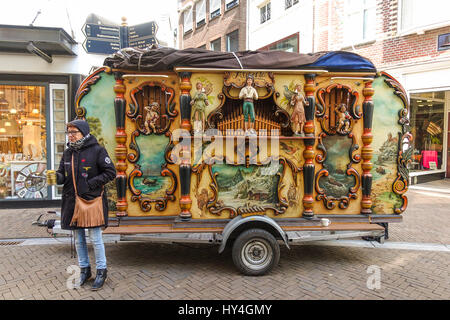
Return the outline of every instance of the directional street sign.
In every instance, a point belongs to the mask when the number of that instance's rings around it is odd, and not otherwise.
[[[87,38],[83,44],[84,49],[89,53],[110,54],[114,53],[119,50],[121,49],[120,46],[120,42],[118,41],[107,41],[103,40],[91,39]]]
[[[96,38],[114,40],[120,41],[120,27],[103,25],[91,24],[85,24],[83,30],[83,32],[87,38]]]
[[[157,43],[157,41],[155,37],[153,36],[150,37],[145,39],[136,40],[132,41],[129,42],[129,47],[131,47],[141,49],[145,48],[153,44]]]
[[[156,35],[157,29],[157,25],[154,21],[133,26],[112,26],[88,23],[83,26],[82,30],[86,38],[83,46],[87,53],[110,54],[115,52],[124,47],[130,47],[143,49],[153,44],[157,43]]]
[[[83,26],[82,30],[86,37],[86,41],[82,44],[87,53],[110,54],[120,50],[120,27],[116,26],[112,26],[95,24],[88,23]]]
[[[150,23],[145,23],[134,26],[131,26],[127,29],[129,29],[129,40],[130,42],[136,39],[149,37],[150,36],[155,36],[157,30],[157,26],[155,22],[148,22]]]

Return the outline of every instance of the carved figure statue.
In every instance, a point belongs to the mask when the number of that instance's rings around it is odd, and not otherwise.
[[[337,124],[336,131],[340,133],[347,133],[349,129],[350,125],[350,121],[351,117],[347,110],[347,108],[345,104],[340,104],[336,110],[335,110],[337,118]]]
[[[198,207],[201,211],[201,216],[206,211],[208,200],[208,192],[204,187],[198,195],[197,193],[197,205]]]
[[[151,128],[155,133],[156,131],[156,126],[155,126],[157,121],[160,117],[158,113],[159,104],[157,102],[153,102],[149,105],[144,107],[145,114],[144,121],[145,133],[149,134],[149,133],[153,132],[149,129]]]
[[[248,75],[246,81],[246,86],[242,88],[239,95],[239,99],[244,99],[243,106],[244,123],[246,134],[250,134],[254,135],[256,133],[254,129],[255,117],[254,104],[254,100],[258,100],[258,94],[254,86],[254,79],[252,75]]]
[[[293,184],[291,184],[288,190],[288,195],[287,193],[288,198],[289,206],[296,206],[298,203],[298,196],[296,188]]]
[[[194,132],[200,132],[204,131],[205,127],[205,115],[206,107],[209,104],[207,96],[201,82],[196,82],[196,92],[192,98],[190,103],[192,107],[192,113],[193,111],[192,117],[194,126]]]
[[[291,121],[293,130],[295,135],[299,135],[304,136],[303,128],[306,122],[304,106],[308,106],[309,102],[305,98],[301,92],[302,88],[301,85],[296,85],[294,93],[291,97],[290,104],[294,109],[291,116]]]

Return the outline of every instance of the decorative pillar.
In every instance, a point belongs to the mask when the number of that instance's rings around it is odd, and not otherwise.
[[[361,155],[363,160],[362,165],[363,174],[362,177],[362,189],[361,214],[372,214],[372,201],[371,197],[372,179],[371,171],[372,167],[371,161],[373,154],[373,148],[370,146],[373,139],[372,128],[373,112],[374,106],[372,98],[374,91],[372,87],[372,80],[370,80],[365,82],[365,86],[363,90],[364,101],[363,104],[363,122],[364,128],[362,137],[363,145]]]
[[[314,95],[315,91],[315,74],[306,74],[305,77],[306,82],[304,86],[304,90],[306,95],[306,99],[308,102],[308,106],[305,106],[305,112],[306,122],[304,128],[306,139],[304,140],[305,146],[303,156],[305,160],[303,168],[304,186],[303,207],[304,205],[303,218],[311,218],[314,216],[313,209],[313,204],[314,200],[313,196],[315,167],[314,162],[314,156],[315,156],[313,148],[315,141],[314,135],[315,131],[314,127],[315,107],[315,99]]]
[[[181,129],[187,130],[189,132],[191,131],[192,127],[190,119],[191,117],[191,107],[190,103],[191,99],[190,93],[192,86],[190,81],[191,73],[189,72],[181,72],[179,75],[181,79],[180,88],[181,93],[180,98],[180,102],[181,124]]]
[[[117,199],[116,207],[117,209],[116,216],[119,217],[127,216],[127,204],[126,195],[127,177],[126,173],[127,165],[126,161],[127,151],[126,143],[127,137],[125,130],[125,119],[126,101],[124,95],[126,89],[123,83],[122,73],[116,72],[114,74],[116,82],[114,89],[115,94],[116,92],[116,97],[114,101],[116,128],[116,133],[115,137],[117,145],[115,149],[116,163],[116,169],[117,173],[116,177]]]
[[[181,211],[179,216],[183,222],[191,219],[192,215],[190,211],[192,203],[190,196],[191,166],[190,151],[191,144],[183,143],[180,153],[181,153],[181,160],[179,169],[180,185],[181,192],[180,205]],[[191,117],[191,106],[190,104],[191,100],[190,91],[192,87],[190,80],[191,74],[190,72],[181,72],[179,75],[181,80],[180,87],[181,92],[180,97],[181,129],[185,131],[181,135],[183,139],[190,139],[191,137],[190,133],[192,128],[190,119]]]

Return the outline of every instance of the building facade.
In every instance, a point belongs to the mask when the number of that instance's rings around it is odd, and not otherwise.
[[[315,0],[314,51],[339,50],[353,51],[372,60],[380,71],[386,71],[397,79],[403,85],[409,96],[410,102],[410,121],[413,138],[413,154],[410,175],[412,184],[450,176],[450,134],[449,130],[450,106],[450,14],[450,2],[442,0],[416,1],[411,0]]]
[[[313,1],[287,0],[249,0],[249,13],[248,18],[249,42],[249,50],[281,50],[300,53],[309,53],[313,51]]]
[[[241,51],[247,49],[247,0],[185,0],[179,2],[179,6],[178,10],[179,16],[179,48],[202,48],[215,51]]]
[[[62,187],[46,186],[45,171],[49,169],[57,170],[66,143],[65,124],[74,117],[76,91],[83,79],[94,67],[102,65],[106,55],[88,55],[80,45],[62,28],[4,25],[0,25],[0,199],[0,207],[29,206],[42,205],[42,200],[47,203],[61,200]]]

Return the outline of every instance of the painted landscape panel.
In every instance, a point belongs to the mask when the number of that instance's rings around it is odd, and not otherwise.
[[[246,205],[252,206],[257,205],[271,204],[275,205],[277,202],[277,192],[279,177],[277,173],[281,171],[282,167],[279,163],[272,168],[269,165],[265,166],[258,166],[254,165],[247,167],[222,164],[212,166],[213,174],[218,173],[216,177],[218,186],[218,200],[224,202],[227,206],[231,206],[235,208]]]
[[[372,85],[375,90],[373,98],[374,103],[373,136],[372,146],[374,150],[374,154],[372,160],[373,165],[372,174],[373,178],[372,191],[373,206],[372,209],[374,213],[385,214],[392,214],[394,207],[399,207],[402,203],[401,198],[392,191],[392,185],[397,176],[398,139],[401,131],[401,127],[398,123],[399,117],[399,111],[404,107],[401,99],[396,96],[393,91],[384,81],[387,78],[383,76],[376,78]]]
[[[328,136],[323,139],[323,143],[327,151],[326,159],[323,164],[324,168],[328,169],[329,175],[321,177],[319,181],[319,186],[325,190],[326,195],[338,198],[345,196],[349,193],[349,189],[355,185],[355,178],[351,175],[347,175],[347,166],[350,161],[348,151],[351,148],[352,140],[346,137],[336,135],[334,136]]]
[[[136,138],[136,143],[140,150],[140,156],[137,165],[139,165],[143,176],[134,178],[134,187],[142,192],[142,194],[151,196],[151,198],[164,197],[165,193],[165,190],[169,188],[171,183],[170,178],[161,176],[162,165],[166,162],[164,156],[166,147],[169,142],[169,138],[164,135],[148,135],[150,136],[141,135]]]

